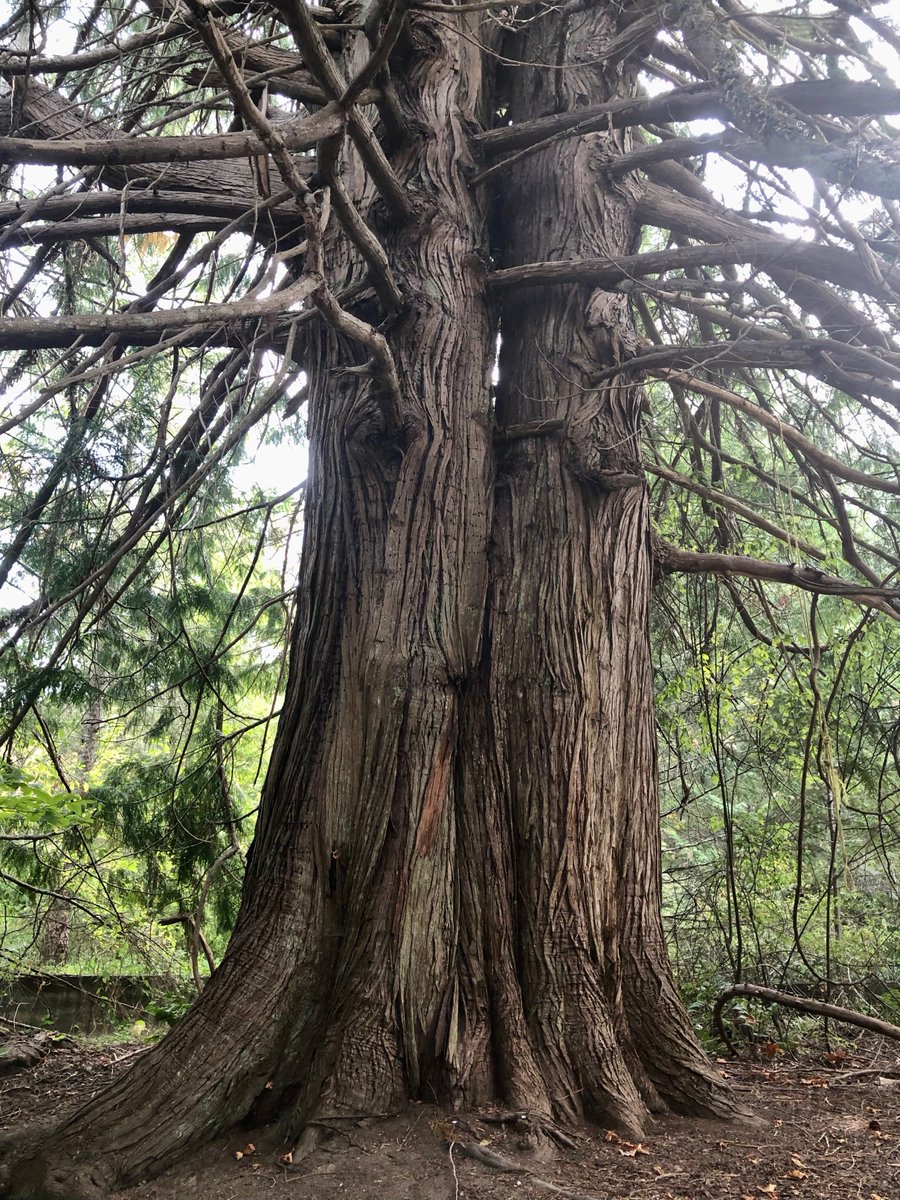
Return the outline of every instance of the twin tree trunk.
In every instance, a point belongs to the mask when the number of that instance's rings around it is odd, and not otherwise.
[[[565,140],[531,155],[491,185],[472,186],[466,136],[490,115],[477,20],[461,33],[419,14],[411,20],[414,48],[399,90],[417,140],[393,156],[421,217],[406,228],[379,228],[410,308],[388,332],[407,406],[403,430],[387,428],[369,380],[357,370],[362,352],[321,323],[308,342],[310,469],[299,609],[288,688],[247,873],[243,904],[228,953],[195,1006],[174,1031],[33,1153],[7,1168],[6,1192],[15,1196],[87,1197],[147,1176],[241,1117],[279,1118],[291,1138],[310,1120],[396,1112],[411,1096],[471,1108],[498,1102],[564,1121],[587,1118],[639,1132],[649,1109],[732,1115],[734,1102],[696,1042],[672,984],[661,932],[654,725],[647,627],[652,571],[648,502],[638,463],[639,388],[596,376],[633,352],[635,335],[624,298],[581,287],[534,288],[498,305],[487,287],[489,255],[504,263],[632,253],[639,235],[629,185],[607,186],[600,167],[627,134]],[[630,78],[597,65],[615,28],[596,5],[578,11],[534,21],[504,52],[511,60],[567,64],[556,70],[515,68],[508,91],[510,117],[517,121],[629,93]],[[359,205],[377,228],[380,208],[352,154],[344,173]],[[328,259],[351,283],[362,267],[337,233]],[[500,330],[499,386],[491,385]],[[556,436],[539,436],[544,421],[556,422]]]

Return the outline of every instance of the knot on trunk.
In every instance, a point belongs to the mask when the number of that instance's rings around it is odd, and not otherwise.
[[[643,486],[644,474],[634,435],[611,429],[601,413],[597,412],[591,404],[570,418],[566,428],[565,447],[567,464],[573,475],[584,483],[608,492]]]

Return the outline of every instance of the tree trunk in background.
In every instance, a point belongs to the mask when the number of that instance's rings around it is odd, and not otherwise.
[[[488,115],[475,15],[467,37],[418,13],[411,22],[415,50],[398,88],[417,142],[394,157],[394,166],[416,203],[418,219],[402,230],[386,228],[353,159],[344,164],[348,188],[383,240],[410,309],[386,334],[399,367],[405,428],[387,429],[355,347],[320,325],[308,344],[310,469],[299,609],[288,688],[248,867],[242,910],[227,954],[197,1003],[172,1034],[8,1174],[7,1195],[86,1198],[148,1175],[254,1108],[259,1119],[280,1116],[292,1137],[311,1118],[389,1113],[415,1096],[473,1108],[496,1100],[569,1121],[585,1117],[639,1132],[649,1106],[731,1115],[734,1104],[697,1044],[672,986],[660,926],[656,770],[647,617],[652,571],[647,502],[638,462],[639,390],[596,375],[633,352],[635,337],[624,298],[573,286],[524,293],[502,311],[501,392],[491,395],[498,318],[486,289],[487,213],[472,176],[465,136]],[[508,264],[544,258],[630,252],[638,238],[630,192],[602,181],[603,137],[566,141],[525,159],[498,187],[491,227]],[[630,80],[587,67],[513,75],[511,105],[516,120],[629,91]],[[546,17],[509,56],[574,64],[601,58],[606,30],[593,7],[589,13]],[[565,421],[564,436],[503,440],[503,430],[547,416]],[[362,268],[341,241],[328,252],[350,283]]]
[[[47,905],[40,919],[39,957],[42,964],[51,965],[62,965],[67,963],[69,955],[70,923],[70,909],[64,897],[54,896]]]

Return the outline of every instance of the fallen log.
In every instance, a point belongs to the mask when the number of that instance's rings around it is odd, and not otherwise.
[[[23,1036],[15,1035],[0,1044],[0,1077],[13,1074],[33,1067],[52,1050],[59,1047],[72,1048],[76,1044],[69,1038],[62,1037],[52,1032],[40,1031]]]
[[[892,1039],[900,1040],[900,1027],[875,1017],[842,1007],[750,983],[735,983],[723,989],[717,998],[712,1013],[712,1025],[714,1034],[720,1038],[733,1054],[738,1053],[726,1030],[722,1017],[723,1008],[728,1001],[738,996],[744,996],[765,1003],[773,1003],[799,1011],[848,1023]]]

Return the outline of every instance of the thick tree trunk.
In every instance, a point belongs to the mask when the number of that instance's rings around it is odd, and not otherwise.
[[[508,804],[516,855],[516,957],[530,1037],[546,1094],[563,1114],[604,1118],[640,1130],[647,1107],[732,1114],[734,1102],[697,1044],[673,987],[663,942],[659,901],[658,805],[652,687],[647,621],[652,578],[649,514],[638,443],[641,390],[625,380],[595,383],[597,376],[635,352],[637,341],[625,297],[581,287],[554,286],[508,298],[501,315],[500,387],[495,411],[500,429],[535,430],[536,436],[513,440],[501,466],[496,502],[494,583],[490,611],[489,691],[497,768],[493,782]],[[521,163],[503,197],[504,266],[555,259],[623,256],[636,252],[640,236],[633,183],[605,181],[602,164],[629,149],[629,131],[553,143]],[[517,122],[626,95],[633,84],[627,72],[605,66],[603,48],[616,32],[614,9],[602,14],[593,6],[571,15],[554,14],[527,26],[509,51],[515,61],[568,63],[563,71],[516,70],[509,115]],[[560,434],[542,436],[542,421]]]
[[[695,1041],[672,986],[661,937],[654,735],[647,627],[651,572],[648,514],[637,445],[639,395],[628,383],[594,384],[597,374],[634,351],[634,334],[623,298],[564,285],[511,301],[502,314],[501,386],[493,412],[491,382],[497,325],[486,283],[487,221],[470,175],[466,133],[487,117],[476,15],[468,32],[420,15],[411,19],[415,49],[400,90],[419,141],[394,162],[416,204],[418,219],[405,229],[379,229],[409,308],[387,333],[402,382],[404,428],[388,428],[357,349],[322,325],[309,344],[311,462],[300,600],[288,689],[248,868],[242,909],[228,953],[195,1006],[171,1035],[7,1175],[7,1195],[86,1198],[150,1174],[251,1110],[261,1119],[279,1115],[293,1137],[308,1119],[391,1112],[416,1095],[470,1108],[497,1099],[565,1120],[594,1117],[638,1131],[650,1106],[730,1115],[733,1103]],[[637,235],[632,194],[604,185],[598,166],[622,146],[598,136],[561,143],[530,157],[503,183],[494,221],[507,261],[632,252]],[[516,75],[511,108],[517,120],[605,97],[630,82],[588,66]],[[592,6],[586,14],[544,16],[511,56],[551,63],[596,61],[611,33]],[[564,421],[564,437],[502,440],[503,430],[549,417]],[[380,216],[356,161],[345,163],[347,184],[375,227]],[[338,241],[329,264],[345,262],[347,283],[361,272],[352,252]],[[495,462],[491,432],[496,421],[504,451]]]

